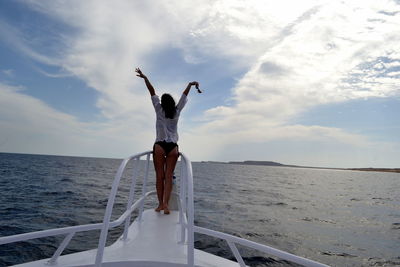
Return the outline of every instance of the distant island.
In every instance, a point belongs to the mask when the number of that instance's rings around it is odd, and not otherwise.
[[[256,165],[273,166],[288,166],[277,162],[269,161],[252,161],[248,160],[246,161],[239,162],[237,161],[231,161],[227,163],[231,164],[246,165]]]
[[[257,165],[266,166],[287,167],[305,168],[324,169],[329,169],[344,170],[365,171],[385,172],[389,172],[400,173],[400,168],[339,168],[319,167],[303,166],[282,164],[277,162],[271,161],[261,161],[248,160],[244,161],[231,161],[226,164],[247,165]],[[223,162],[213,162],[216,163],[225,163]]]
[[[400,173],[400,168],[349,168],[346,170],[352,170],[363,171],[367,171],[384,172],[389,172]]]

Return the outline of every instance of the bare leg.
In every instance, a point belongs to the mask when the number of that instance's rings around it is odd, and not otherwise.
[[[172,186],[173,174],[179,154],[176,146],[167,156],[166,159],[165,179],[164,192],[164,214],[169,214],[170,212],[169,213],[168,205],[172,189]]]
[[[158,212],[163,209],[164,203],[163,199],[164,189],[165,172],[164,168],[165,162],[165,153],[161,146],[157,144],[155,144],[154,148],[153,159],[156,175],[156,183],[157,195],[159,203],[158,207],[154,210]]]

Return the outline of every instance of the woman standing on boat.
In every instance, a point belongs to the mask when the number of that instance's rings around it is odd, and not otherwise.
[[[139,68],[136,68],[137,76],[144,79],[145,83],[150,94],[151,98],[156,114],[156,140],[153,149],[153,160],[156,173],[156,187],[159,204],[155,211],[159,212],[164,209],[164,214],[168,214],[170,213],[168,205],[172,189],[172,182],[174,169],[179,155],[178,148],[178,136],[177,127],[179,116],[187,101],[187,96],[190,90],[193,85],[201,92],[198,88],[199,83],[195,81],[189,83],[183,93],[177,105],[170,94],[163,94],[161,97],[161,103],[159,97],[155,92],[154,88],[147,77],[142,72]]]

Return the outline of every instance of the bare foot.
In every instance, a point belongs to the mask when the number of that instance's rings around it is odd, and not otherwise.
[[[162,206],[163,205],[159,205],[155,210],[157,212],[159,212],[164,209]]]
[[[168,208],[168,206],[164,206],[164,214],[168,215],[169,213],[170,215],[170,212]]]

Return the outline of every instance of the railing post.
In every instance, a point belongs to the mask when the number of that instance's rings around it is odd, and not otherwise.
[[[181,155],[180,182],[179,191],[180,189],[179,196],[179,223],[181,226],[181,232],[180,239],[179,243],[184,243],[186,238],[185,233],[184,217],[184,211],[185,211],[183,202],[184,203],[185,202],[184,189],[185,185],[184,184],[185,177],[184,166],[184,160],[182,156]]]
[[[73,236],[74,236],[75,232],[71,232],[73,233],[69,233],[64,239],[56,251],[53,255],[51,259],[46,263],[49,265],[54,265],[58,258],[69,243]]]
[[[183,167],[184,169],[182,177],[182,202],[183,206],[182,208],[186,213],[187,205],[187,178],[188,180],[187,169],[186,164],[187,164],[185,160],[182,160]]]
[[[103,224],[101,230],[98,246],[97,251],[95,262],[95,267],[100,267],[102,264],[104,249],[106,243],[108,231],[109,226],[116,194],[117,192],[120,180],[125,167],[129,160],[129,158],[124,160],[123,160],[117,172],[112,185],[110,194],[108,200],[103,220]]]
[[[243,259],[240,254],[237,248],[234,243],[233,243],[228,240],[226,240],[228,244],[228,245],[233,253],[236,259],[240,266],[241,267],[246,267],[245,263],[244,263]]]
[[[194,209],[193,186],[193,179],[192,166],[190,161],[182,154],[181,155],[183,156],[185,163],[186,175],[187,175],[185,180],[187,185],[187,215],[188,219],[187,228],[187,236],[188,234],[187,241],[188,239],[187,246],[187,261],[188,266],[193,267],[194,265]]]
[[[142,197],[146,194],[147,190],[147,180],[149,172],[150,156],[150,152],[148,155],[147,153],[146,161],[145,176],[144,174],[142,189]],[[143,200],[140,206],[138,221],[141,222],[142,220],[142,216],[144,205],[144,200]]]
[[[132,178],[129,196],[127,206],[127,210],[131,208],[134,197],[136,185],[136,179],[139,174],[140,167],[140,157],[134,159],[133,163]],[[131,212],[126,219],[125,222],[124,231],[123,235],[122,240],[126,240],[127,239],[128,231],[130,223],[131,217]],[[137,171],[136,169],[137,166]]]

